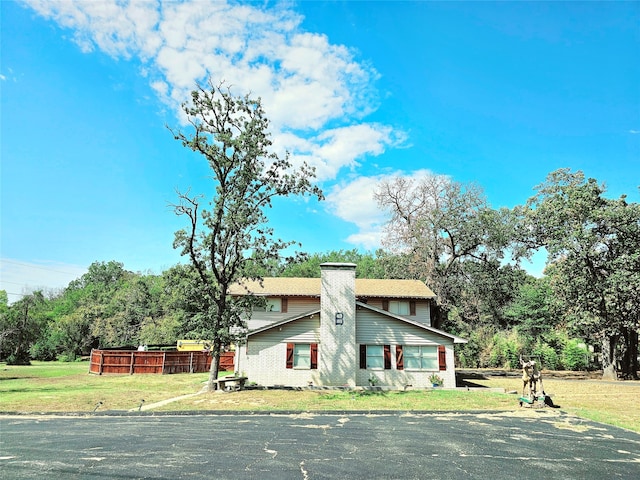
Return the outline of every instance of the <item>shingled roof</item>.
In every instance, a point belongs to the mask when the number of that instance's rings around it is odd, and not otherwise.
[[[269,277],[260,282],[251,280],[245,280],[230,287],[230,295],[243,295],[252,294],[258,296],[280,296],[291,297],[295,296],[314,297],[319,297],[321,289],[321,278]],[[436,298],[434,292],[422,282],[417,280],[373,279],[355,279],[356,296],[360,298],[401,298],[424,299]]]

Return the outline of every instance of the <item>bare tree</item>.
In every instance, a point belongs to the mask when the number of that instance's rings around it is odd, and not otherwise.
[[[510,238],[507,232],[510,217],[507,210],[495,211],[490,208],[481,189],[473,184],[466,185],[453,181],[448,177],[440,175],[427,175],[419,179],[400,177],[381,182],[375,194],[379,206],[388,211],[390,218],[386,226],[383,245],[404,260],[402,267],[404,275],[424,280],[438,295],[439,305],[446,311],[452,304],[452,288],[458,288],[470,272],[464,270],[464,262],[493,263],[502,258]]]

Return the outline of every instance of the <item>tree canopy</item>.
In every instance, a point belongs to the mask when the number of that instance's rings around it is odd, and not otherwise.
[[[353,249],[286,257],[283,253],[291,243],[276,239],[266,223],[271,199],[286,193],[322,197],[318,189],[300,177],[310,173],[279,162],[268,152],[268,135],[246,156],[237,150],[252,145],[247,139],[233,143],[244,131],[236,127],[220,128],[227,143],[208,130],[217,124],[211,119],[203,131],[175,135],[205,157],[209,164],[224,163],[217,171],[227,173],[222,184],[213,174],[211,191],[206,195],[179,194],[176,211],[188,220],[186,229],[177,232],[175,244],[189,260],[157,275],[129,272],[117,261],[92,263],[87,273],[56,294],[29,293],[9,306],[6,293],[0,291],[0,359],[14,363],[56,359],[73,360],[95,348],[148,344],[155,349],[175,344],[178,339],[217,340],[217,349],[237,340],[241,319],[250,306],[226,295],[229,284],[241,276],[257,279],[269,276],[319,277],[321,262],[355,262],[359,278],[407,278],[424,280],[438,295],[432,325],[470,340],[456,348],[457,366],[518,368],[520,353],[539,359],[544,369],[579,369],[600,367],[612,378],[637,376],[640,287],[640,206],[624,197],[609,199],[604,186],[580,173],[565,169],[552,172],[527,203],[510,211],[491,209],[478,187],[458,184],[446,178],[432,177],[408,183],[400,178],[380,186],[379,199],[389,211],[388,248],[366,253]],[[191,121],[196,126],[209,117],[236,119],[240,126],[251,124],[253,114],[266,129],[264,114],[248,97],[239,99],[217,88],[195,94],[204,113]],[[507,258],[529,254],[539,247],[548,250],[548,261],[543,278],[533,277]],[[291,190],[284,187],[284,177],[292,182]],[[207,113],[206,106],[215,104],[215,113]],[[241,192],[254,192],[244,201]],[[243,175],[260,174],[251,181]],[[244,160],[254,165],[245,171]],[[231,108],[226,117],[220,108]],[[254,207],[245,210],[243,201]]]
[[[583,334],[598,337],[602,343],[602,359],[605,375],[615,378],[618,360],[625,376],[637,376],[638,332],[640,325],[640,223],[640,205],[627,203],[625,195],[616,200],[604,197],[606,189],[594,179],[585,179],[583,172],[572,172],[566,168],[550,173],[545,182],[537,187],[538,193],[529,200],[523,212],[524,223],[531,234],[531,244],[545,247],[549,256],[547,274],[551,277],[554,290],[568,308],[567,314],[576,330]]]

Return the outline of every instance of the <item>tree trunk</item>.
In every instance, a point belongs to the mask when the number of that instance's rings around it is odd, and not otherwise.
[[[615,352],[618,337],[614,335],[609,335],[603,332],[602,339],[602,357],[603,379],[610,380],[617,380],[617,376]]]
[[[630,343],[629,348],[632,353],[631,359],[632,373],[632,377],[635,381],[639,379],[638,374],[640,367],[638,360],[638,352],[639,336],[637,331],[630,331]]]
[[[623,330],[624,348],[621,360],[622,360],[621,371],[623,378],[628,379],[638,379],[638,333],[626,327]]]
[[[219,373],[219,369],[220,351],[221,349],[219,340],[215,339],[214,342],[213,348],[211,352],[212,358],[207,386],[207,391],[214,391],[218,388],[218,384],[216,382]]]

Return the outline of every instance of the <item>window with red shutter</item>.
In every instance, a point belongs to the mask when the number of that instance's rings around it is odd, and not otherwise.
[[[286,297],[281,299],[281,312],[283,313],[287,313],[288,311],[288,297],[287,299]]]
[[[385,345],[383,346],[384,352],[384,369],[391,369],[391,349],[390,345]]]
[[[314,343],[310,344],[310,368],[313,369],[317,369],[318,357],[318,345],[317,343]]]
[[[444,345],[439,345],[438,347],[439,371],[443,371],[447,369],[446,366],[446,349]]]
[[[403,348],[402,345],[396,345],[396,366],[398,370],[403,370],[404,368]]]
[[[287,343],[286,356],[286,367],[287,369],[291,369],[293,368],[294,356],[294,344],[292,343]]]

